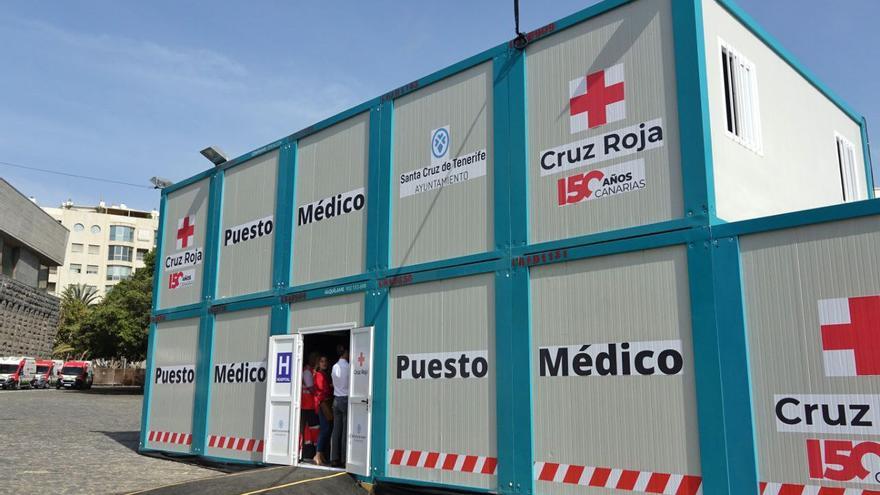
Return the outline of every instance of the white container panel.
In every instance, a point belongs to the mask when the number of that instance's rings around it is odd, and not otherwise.
[[[880,489],[880,467],[876,454],[880,449],[880,359],[876,358],[880,337],[880,224],[876,216],[813,225],[745,236],[740,239],[742,270],[759,475],[760,481],[818,486]]]
[[[258,308],[239,312],[221,313],[215,317],[211,389],[208,422],[208,440],[207,455],[223,458],[252,461],[262,461],[268,342],[270,323],[270,308]]]
[[[495,391],[495,312],[494,273],[392,288],[390,293],[389,338],[389,389],[386,473],[392,477],[494,490],[497,484],[496,464],[497,458]]]
[[[226,170],[224,177],[217,288],[217,298],[231,297],[265,291],[272,289],[272,276],[276,220],[275,214],[279,151],[275,150]]]
[[[208,206],[210,191],[210,179],[204,179],[173,192],[169,193],[166,199],[166,207],[162,222],[164,231],[163,236],[162,259],[156,262],[160,264],[158,289],[159,309],[177,307],[200,302],[201,298],[205,260],[204,256],[206,244],[208,213]]]
[[[679,143],[675,67],[670,0],[632,2],[530,44],[526,49],[528,160],[530,243],[538,243],[676,219],[684,216]]]
[[[159,322],[155,329],[152,376],[146,378],[152,382],[146,448],[172,452],[190,452],[192,441],[193,414],[195,398],[195,375],[198,352],[198,342],[200,322],[198,318]]]
[[[643,251],[612,255],[535,267],[530,270],[531,320],[534,350],[533,358],[535,459],[538,474],[546,462],[585,468],[589,477],[593,470],[622,470],[679,475],[675,483],[698,483],[701,475],[686,247],[674,246]],[[608,489],[560,483],[568,471],[553,472],[549,480],[537,479],[538,494],[592,494],[619,493]]]

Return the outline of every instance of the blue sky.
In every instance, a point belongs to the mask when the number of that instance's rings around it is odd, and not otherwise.
[[[184,2],[168,0],[121,2],[116,0],[60,1],[0,3],[0,95],[0,161],[148,185],[149,176],[158,175],[176,181],[197,173],[210,165],[197,151],[214,143],[234,157],[511,38],[513,29],[511,0],[425,2],[359,1],[331,2]],[[880,163],[880,104],[874,88],[880,77],[880,64],[866,63],[865,55],[880,49],[880,1],[848,0],[835,8],[822,8],[827,2],[796,0],[741,0],[739,4],[833,91],[866,116],[874,136],[873,154]],[[0,175],[43,205],[54,206],[67,198],[90,205],[100,200],[146,209],[159,206],[156,191],[44,174],[0,165]],[[589,0],[521,0],[522,30],[529,31],[596,2]]]

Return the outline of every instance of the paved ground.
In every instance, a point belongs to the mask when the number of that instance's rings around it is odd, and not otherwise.
[[[223,475],[222,471],[201,466],[139,455],[136,451],[138,440],[142,395],[94,389],[90,391],[40,390],[0,391],[0,444],[3,450],[3,474],[0,491],[4,493],[113,494],[145,489],[166,484]]]
[[[367,492],[360,487],[351,476],[343,472],[324,471],[312,469],[279,466],[246,471],[207,479],[188,482],[139,493],[138,495],[254,495],[266,493],[273,495],[366,495]]]
[[[269,493],[273,495],[294,494],[364,494],[349,475],[332,472],[284,467],[251,469],[233,465],[203,464],[137,454],[142,396],[134,391],[93,388],[89,391],[40,390],[0,391],[0,445],[3,462],[0,493],[103,494],[122,494],[135,492],[153,495],[199,494],[226,495]]]

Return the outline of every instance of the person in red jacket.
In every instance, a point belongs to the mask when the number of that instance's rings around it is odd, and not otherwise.
[[[314,445],[317,432],[312,427],[317,426],[318,422],[316,407],[314,400],[314,374],[319,355],[317,352],[312,352],[308,356],[302,371],[301,402],[300,433],[300,446],[301,458],[312,458],[311,451],[312,447],[306,449],[305,446],[310,445]]]
[[[315,458],[314,459],[315,463],[319,465],[326,465],[326,458],[329,457],[329,442],[332,429],[332,406],[333,394],[332,381],[329,375],[329,362],[327,356],[319,356],[317,367],[313,375],[314,381],[314,402],[320,426]]]

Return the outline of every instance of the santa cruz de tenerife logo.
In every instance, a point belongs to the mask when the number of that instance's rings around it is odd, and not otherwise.
[[[435,159],[440,159],[445,158],[448,154],[450,142],[449,130],[448,126],[435,129],[432,134],[431,143],[432,157]]]
[[[487,153],[486,149],[477,149],[459,156],[451,156],[452,137],[451,126],[449,124],[430,130],[429,151],[429,162],[427,166],[420,164],[417,168],[401,173],[398,178],[400,198],[405,198],[459,184],[482,177],[486,176]],[[467,144],[463,142],[458,145],[462,147]]]

